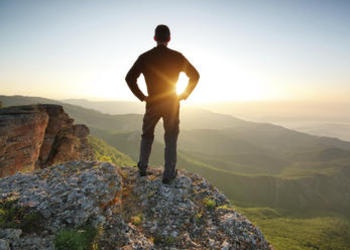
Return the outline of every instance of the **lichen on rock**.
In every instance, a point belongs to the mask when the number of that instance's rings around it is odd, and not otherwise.
[[[54,249],[55,239],[62,229],[76,230],[87,225],[94,227],[98,232],[93,240],[98,249],[270,249],[270,246],[260,231],[245,218],[234,210],[225,196],[203,178],[198,175],[182,171],[171,185],[163,185],[162,180],[162,169],[150,168],[151,174],[145,177],[140,177],[136,167],[117,167],[109,163],[93,162],[84,162],[80,161],[61,164],[31,173],[18,173],[0,180],[0,193],[2,201],[14,197],[17,206],[30,208],[30,210],[38,212],[43,218],[40,230],[34,233],[26,232],[20,228],[5,228],[2,224],[0,231],[0,244],[13,247],[10,249]],[[205,199],[213,201],[211,206],[206,206]]]

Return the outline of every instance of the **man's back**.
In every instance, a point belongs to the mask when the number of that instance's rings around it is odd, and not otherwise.
[[[148,93],[150,97],[174,95],[176,94],[176,82],[178,81],[179,73],[184,70],[185,61],[184,57],[178,52],[170,49],[162,45],[160,45],[148,51],[140,56],[142,71],[147,85]]]
[[[126,76],[126,80],[130,88],[139,99],[143,99],[138,90],[135,91],[137,79],[142,72],[146,81],[148,96],[150,100],[154,99],[163,98],[176,95],[176,85],[180,72],[184,72],[190,79],[194,79],[195,83],[198,81],[199,74],[196,70],[182,54],[163,45],[158,45],[158,46],[140,55]]]

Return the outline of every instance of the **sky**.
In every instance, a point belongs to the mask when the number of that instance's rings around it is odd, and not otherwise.
[[[153,39],[154,29],[158,24],[165,24],[169,26],[172,38],[168,46],[182,53],[200,72],[201,78],[189,101],[194,102],[288,100],[347,101],[350,95],[350,1],[332,0],[275,0],[249,0],[241,1],[207,0],[147,1],[143,0],[107,1],[72,0],[68,1],[10,0],[0,0],[0,94],[38,96],[57,99],[83,98],[93,100],[126,100],[137,101],[128,88],[124,80],[126,73],[140,54],[152,48],[156,45]],[[181,74],[179,85],[186,84],[186,77]],[[144,80],[140,76],[139,85],[145,91]]]

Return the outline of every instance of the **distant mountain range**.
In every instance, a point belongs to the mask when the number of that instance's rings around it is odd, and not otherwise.
[[[292,102],[285,101],[265,102],[237,102],[215,103],[210,103],[193,106],[216,112],[222,114],[227,114],[247,120],[258,122],[267,122],[277,124],[295,130],[315,135],[323,136],[336,137],[345,140],[350,141],[350,102],[345,103],[329,102],[308,102],[296,101]],[[144,103],[127,101],[93,101],[82,99],[67,99],[62,102],[76,105],[110,114],[117,114],[136,113],[140,114],[144,112]]]
[[[223,115],[200,109],[183,109],[181,120],[181,129],[178,148],[179,152],[178,163],[179,168],[183,168],[201,174],[218,187],[231,199],[241,206],[266,206],[294,210],[317,210],[336,211],[350,217],[350,142],[344,141],[334,138],[315,136],[295,131],[271,124],[250,122],[235,118],[229,115]],[[133,160],[137,162],[142,114],[134,114],[112,115],[89,109],[48,99],[17,96],[0,96],[3,106],[39,103],[58,103],[64,106],[67,113],[74,118],[76,123],[83,123],[89,126],[92,134],[102,139],[120,151],[130,156]],[[163,150],[162,127],[159,123],[151,159],[152,165],[163,165]]]
[[[62,102],[69,104],[75,105],[98,111],[105,113],[114,115],[115,114],[126,114],[130,113],[134,114],[136,113],[140,114],[144,111],[144,107],[143,103],[139,102],[123,101],[92,101],[84,99],[64,99],[66,100],[62,100]]]

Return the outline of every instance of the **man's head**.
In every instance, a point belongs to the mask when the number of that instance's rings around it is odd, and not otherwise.
[[[155,30],[154,40],[158,43],[166,43],[170,41],[170,32],[169,28],[165,25],[161,24],[162,25],[158,25]]]

